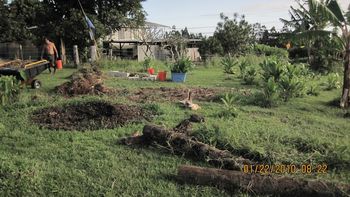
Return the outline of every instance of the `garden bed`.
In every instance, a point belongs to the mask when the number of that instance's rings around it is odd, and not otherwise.
[[[108,129],[112,129],[118,127],[123,126],[129,123],[141,122],[143,120],[148,119],[149,121],[150,114],[141,108],[137,106],[133,106],[118,104],[111,104],[111,103],[95,101],[96,102],[90,102],[78,104],[74,104],[60,107],[51,107],[38,110],[33,113],[31,117],[32,121],[39,125],[40,127],[47,128],[53,130],[75,130],[82,131],[89,130]]]

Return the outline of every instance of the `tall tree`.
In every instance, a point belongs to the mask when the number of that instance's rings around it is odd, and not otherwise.
[[[252,26],[245,19],[245,15],[239,16],[238,14],[234,14],[234,18],[231,19],[223,14],[221,14],[221,19],[222,21],[218,23],[214,36],[218,40],[219,40],[223,48],[225,54],[238,55],[243,53],[248,50],[250,44],[254,43],[254,39],[252,31]]]

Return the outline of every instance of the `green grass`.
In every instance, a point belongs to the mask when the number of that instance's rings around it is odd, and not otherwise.
[[[144,124],[134,124],[121,128],[88,132],[66,131],[53,131],[42,129],[30,122],[29,117],[32,112],[40,108],[67,103],[102,99],[117,103],[132,103],[122,96],[85,96],[68,99],[57,95],[53,92],[54,87],[65,82],[74,69],[64,69],[54,76],[44,73],[38,77],[43,82],[43,88],[39,90],[24,89],[19,102],[11,106],[0,109],[0,196],[31,196],[40,195],[51,196],[55,195],[62,196],[195,196],[230,196],[230,194],[216,188],[178,184],[174,179],[178,166],[182,164],[208,165],[204,163],[197,163],[179,156],[174,156],[164,151],[152,148],[132,148],[117,144],[119,137],[127,136],[136,131],[141,131]],[[256,106],[236,104],[238,114],[237,118],[229,117],[219,118],[218,114],[223,110],[223,105],[219,103],[198,102],[203,108],[198,112],[206,117],[206,123],[194,127],[195,135],[202,136],[207,143],[239,151],[243,149],[260,154],[276,163],[301,164],[318,164],[325,163],[333,166],[328,174],[310,175],[295,175],[301,177],[314,178],[337,182],[350,183],[350,152],[350,127],[349,120],[342,117],[344,112],[340,109],[328,105],[329,102],[339,97],[340,90],[322,91],[318,97],[310,96],[294,99],[275,108],[267,109]],[[107,86],[115,88],[125,88],[131,90],[143,87],[220,87],[242,89],[257,91],[258,87],[241,85],[241,80],[236,76],[227,77],[220,67],[198,67],[189,73],[187,82],[183,84],[164,82],[131,81],[120,79],[109,78],[104,82]],[[180,108],[176,103],[165,102],[157,104],[162,112],[152,123],[173,127],[181,120],[188,117],[191,112]],[[118,67],[110,63],[103,71],[114,70]],[[309,146],[309,150],[299,150]],[[31,100],[33,96],[37,97],[35,101]],[[135,65],[135,70],[140,68]]]

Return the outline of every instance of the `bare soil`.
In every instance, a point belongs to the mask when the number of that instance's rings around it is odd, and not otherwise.
[[[85,68],[81,69],[75,73],[70,77],[70,81],[63,84],[55,88],[57,93],[65,96],[70,97],[81,95],[88,95],[86,94],[97,95],[106,94],[111,92],[111,90],[107,88],[103,85],[102,72],[100,71],[95,67],[91,68]]]
[[[184,88],[171,88],[161,87],[159,88],[141,88],[130,94],[128,94],[128,99],[129,99],[136,102],[141,102],[141,103],[149,101],[167,101],[176,102],[184,99],[187,97],[188,89]],[[191,88],[192,93],[193,97],[193,100],[200,101],[206,101],[208,102],[213,101],[217,101],[222,93],[226,91],[225,90],[221,88]]]
[[[53,130],[75,130],[80,131],[104,129],[112,129],[117,127],[121,127],[129,123],[141,122],[143,120],[149,120],[151,116],[148,112],[137,106],[133,106],[118,104],[111,104],[106,102],[94,101],[95,102],[90,102],[57,107],[51,107],[42,109],[34,112],[31,117],[31,120],[43,128],[47,128]]]

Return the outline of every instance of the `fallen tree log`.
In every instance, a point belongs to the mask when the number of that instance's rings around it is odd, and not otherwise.
[[[156,126],[146,125],[143,130],[143,141],[144,143],[160,145],[169,150],[174,154],[182,155],[188,157],[192,158],[199,161],[205,161],[217,167],[230,170],[241,170],[244,164],[251,165],[255,164],[249,160],[240,157],[236,157],[228,151],[221,150],[211,146],[198,141],[195,139],[186,135],[186,134],[167,130]]]
[[[265,176],[257,174],[246,174],[239,171],[219,170],[221,169],[204,168],[192,166],[180,166],[178,170],[177,180],[184,183],[208,186],[215,186],[222,189],[225,189],[230,192],[235,192],[238,190],[256,195],[264,195],[283,196],[298,197],[304,196],[313,197],[350,196],[350,185],[337,185],[333,183],[325,182],[317,180],[308,180],[279,176]]]

